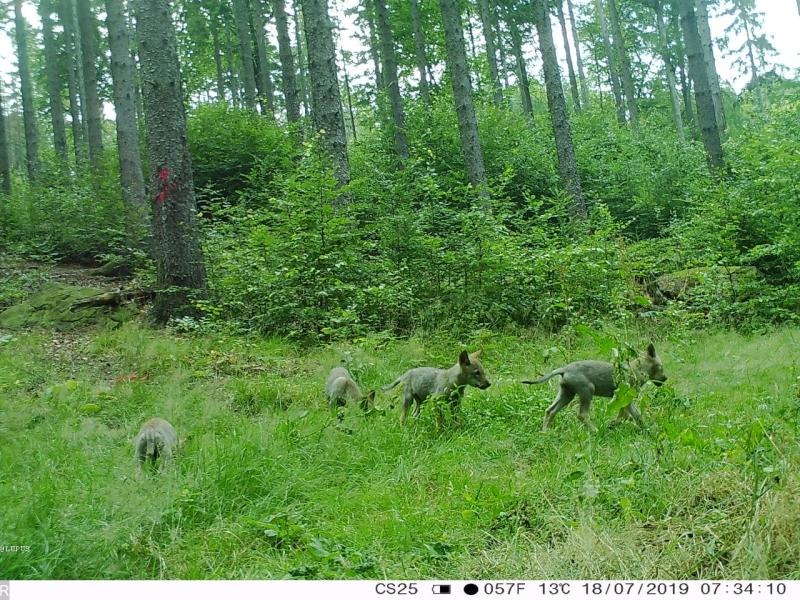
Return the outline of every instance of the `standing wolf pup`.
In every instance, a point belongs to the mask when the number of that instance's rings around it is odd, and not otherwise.
[[[137,474],[141,474],[142,466],[148,459],[154,468],[158,457],[163,457],[165,462],[171,463],[178,440],[175,430],[170,423],[161,418],[153,418],[145,422],[134,441],[135,457],[137,464]]]
[[[598,430],[588,417],[593,395],[612,397],[617,387],[614,377],[614,365],[606,361],[585,360],[573,362],[563,367],[554,370],[539,379],[521,382],[525,384],[537,384],[542,383],[558,375],[562,376],[559,392],[555,400],[547,409],[542,429],[546,430],[556,414],[577,396],[580,400],[579,418],[592,433]],[[652,381],[657,385],[661,385],[667,378],[663,371],[663,365],[651,342],[640,356],[625,366],[627,384],[634,388],[639,388],[648,381]],[[629,416],[633,418],[639,426],[643,425],[641,414],[632,402],[621,409],[611,425],[615,425]]]
[[[330,372],[325,384],[325,390],[328,401],[331,408],[335,408],[339,406],[345,406],[348,399],[352,400],[357,403],[365,413],[374,406],[374,402],[375,390],[371,391],[365,396],[346,368],[342,367],[335,367]]]
[[[409,370],[383,389],[389,391],[401,383],[404,383],[401,423],[405,423],[409,408],[415,403],[413,415],[418,418],[422,403],[430,396],[434,396],[437,400],[444,399],[449,402],[454,419],[458,419],[461,401],[463,397],[465,386],[472,386],[483,390],[490,386],[480,360],[481,349],[471,354],[462,351],[456,364],[447,369],[441,369],[429,367],[421,367]],[[436,409],[437,424],[442,427],[443,415],[441,405],[437,402]]]

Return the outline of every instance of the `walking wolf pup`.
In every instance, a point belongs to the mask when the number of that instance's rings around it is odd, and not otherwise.
[[[335,408],[339,406],[345,406],[348,399],[352,400],[358,404],[362,410],[366,412],[374,406],[374,402],[375,390],[371,391],[365,396],[346,368],[342,367],[335,367],[330,372],[325,384],[325,390],[328,401],[331,408]]]
[[[178,440],[175,430],[171,424],[162,418],[153,418],[145,422],[134,441],[135,457],[137,464],[137,473],[141,474],[142,466],[148,460],[153,468],[159,457],[163,457],[166,463],[171,463]]]

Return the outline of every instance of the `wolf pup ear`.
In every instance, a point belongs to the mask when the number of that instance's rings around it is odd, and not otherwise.
[[[472,359],[480,359],[480,358],[482,354],[482,349],[478,349],[478,350],[470,354],[469,357]]]
[[[470,364],[470,361],[469,356],[466,350],[464,350],[460,353],[459,358],[459,364],[462,366],[466,366]]]
[[[650,342],[647,347],[647,353],[650,357],[655,358],[656,354],[656,351],[654,345]]]

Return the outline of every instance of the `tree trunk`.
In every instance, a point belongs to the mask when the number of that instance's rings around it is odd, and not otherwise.
[[[616,5],[616,0],[607,0],[609,9],[609,17],[611,24],[612,37],[618,60],[620,76],[628,110],[628,115],[632,124],[636,125],[638,118],[638,108],[636,100],[636,94],[632,76],[630,60],[625,45],[618,13]]]
[[[498,67],[500,72],[499,74],[502,80],[504,90],[510,87],[508,72],[508,63],[506,50],[502,32],[496,10],[492,12],[492,24],[497,42],[498,57],[499,61]]]
[[[85,95],[85,90],[84,63],[81,36],[77,11],[77,0],[64,0],[71,15],[71,28],[74,36],[75,52],[75,72],[78,88],[78,105],[80,108],[82,132],[82,139],[86,141],[87,145],[84,149],[84,155],[88,155],[88,140],[89,136],[88,129],[88,114],[87,101]]]
[[[38,134],[34,104],[33,87],[30,72],[28,50],[27,24],[22,14],[22,0],[14,0],[15,20],[15,34],[17,49],[18,68],[22,101],[23,115],[23,122],[26,146],[26,162],[29,179],[35,182],[39,169],[38,142]]]
[[[233,107],[238,109],[241,104],[241,92],[233,58],[234,54],[234,48],[233,44],[230,23],[225,19],[226,50],[225,54],[226,62],[226,66],[228,73],[228,86],[231,94]]]
[[[209,28],[212,39],[216,79],[216,87],[217,101],[225,101],[225,83],[222,62],[222,52],[219,37],[220,20],[214,7],[209,10]]]
[[[530,84],[527,72],[527,69],[522,50],[522,44],[521,35],[518,27],[513,15],[507,13],[506,20],[508,26],[512,44],[511,48],[516,62],[517,70],[518,87],[519,87],[523,111],[531,120],[533,117],[533,111],[532,100],[530,92]]]
[[[344,50],[340,48],[342,64],[342,71],[343,75],[345,92],[347,100],[348,113],[351,127],[351,133],[353,141],[357,141],[357,133],[351,91],[350,80],[347,68],[347,62],[345,58]]]
[[[242,79],[244,87],[244,104],[247,109],[256,112],[256,83],[253,50],[250,31],[247,0],[232,0],[234,20],[238,37]]]
[[[496,105],[501,105],[503,101],[503,94],[498,73],[497,61],[491,10],[488,0],[479,0],[480,17],[484,34],[486,52],[490,78],[493,94],[493,100]]]
[[[147,128],[147,141],[150,172],[150,192],[153,204],[153,250],[157,271],[157,288],[153,311],[154,321],[164,324],[172,318],[196,313],[191,302],[206,291],[206,273],[196,225],[196,209],[192,170],[186,135],[186,125],[175,29],[169,0],[134,0]]]
[[[6,118],[3,103],[2,90],[0,90],[0,191],[8,197],[12,190],[11,185],[10,160],[8,140],[6,128]],[[3,213],[5,202],[0,207],[0,232],[6,224],[6,219]]]
[[[686,118],[685,119],[686,124],[692,124],[694,121],[694,113],[692,99],[691,78],[687,76],[686,57],[680,20],[680,12],[675,0],[669,0],[670,9],[671,15],[670,20],[672,28],[674,29],[673,38],[676,44],[677,66],[679,73],[679,77],[681,84],[681,91]]]
[[[759,112],[763,114],[764,110],[764,103],[763,92],[759,80],[759,74],[755,59],[755,54],[753,48],[753,42],[751,34],[751,29],[749,20],[746,14],[742,10],[742,17],[746,38],[746,43],[748,51],[748,59],[750,63],[751,71],[751,86],[756,91],[757,105]]]
[[[708,79],[711,89],[712,98],[714,105],[715,113],[715,117],[720,134],[726,130],[726,122],[720,86],[719,76],[716,67],[715,58],[709,23],[709,18],[707,10],[707,0],[694,0],[695,12],[698,25],[697,29],[700,37],[704,59],[708,73]]]
[[[299,77],[299,87],[305,116],[311,116],[311,110],[309,96],[309,88],[307,70],[307,52],[304,51],[304,36],[302,35],[301,18],[302,15],[299,0],[294,0],[294,18],[295,38],[297,50],[297,57]]]
[[[122,0],[105,0],[109,47],[111,55],[111,71],[113,82],[114,103],[116,116],[116,128],[120,175],[124,202],[127,208],[135,242],[143,238],[147,230],[147,211],[145,185],[140,151],[135,98],[135,67],[131,54],[131,42]]]
[[[569,76],[571,94],[574,106],[576,112],[580,112],[581,106],[577,80],[572,60],[572,56],[569,39],[563,7],[563,0],[557,0],[556,3],[558,20],[560,24]]]
[[[532,5],[534,23],[537,29],[542,57],[544,74],[548,103],[555,139],[561,181],[572,198],[571,212],[576,216],[583,218],[587,217],[587,207],[583,197],[565,99],[561,83],[557,57],[552,33],[547,0],[534,0]]]
[[[300,112],[297,83],[288,27],[288,21],[286,13],[284,0],[273,0],[273,13],[275,17],[277,32],[283,91],[288,122],[293,123],[299,120]]]
[[[572,0],[567,0],[567,4],[573,40],[574,44],[580,89],[581,101],[584,107],[590,106],[590,97],[580,47],[580,39],[578,35],[577,27],[573,7]]]
[[[275,112],[274,99],[274,88],[272,83],[270,62],[268,57],[266,32],[265,27],[267,19],[263,14],[259,4],[250,11],[251,20],[250,25],[256,49],[256,80],[261,114],[274,116]]]
[[[328,12],[328,0],[302,0],[305,33],[309,62],[309,72],[312,91],[312,103],[315,127],[318,132],[322,132],[324,146],[332,161],[335,175],[340,185],[346,185],[350,179],[350,172],[345,129],[337,72],[336,56],[332,34],[332,27]],[[344,196],[338,201],[344,201]]]
[[[723,154],[718,126],[715,113],[708,71],[706,65],[694,7],[693,0],[679,0],[681,20],[686,50],[688,57],[690,76],[694,83],[698,120],[710,167],[714,170],[723,166]]]
[[[52,127],[54,149],[60,160],[66,165],[67,157],[67,145],[64,115],[61,93],[62,84],[59,72],[59,52],[53,34],[53,24],[51,16],[54,11],[50,0],[41,0],[39,10],[42,23],[42,31],[45,56],[45,67]]]
[[[427,71],[429,67],[426,54],[426,44],[425,35],[418,0],[410,0],[412,23],[412,29],[414,41],[416,62],[419,75],[419,86],[420,96],[424,103],[430,107],[432,103],[427,75]]]
[[[656,24],[659,36],[660,51],[665,65],[666,77],[670,93],[672,105],[674,122],[679,138],[683,140],[684,138],[683,122],[681,112],[680,98],[677,89],[675,74],[675,69],[670,55],[667,35],[664,20],[662,0],[654,0],[653,5],[656,15]]]
[[[90,0],[77,0],[77,14],[80,33],[81,52],[83,65],[84,97],[86,104],[86,113],[88,137],[89,159],[92,167],[96,172],[102,167],[103,153],[102,122],[102,108],[98,92],[98,76],[96,62],[97,55],[96,48],[96,40],[97,28]]]
[[[82,162],[85,158],[83,128],[80,108],[78,100],[80,94],[78,83],[78,54],[74,31],[74,19],[71,0],[59,0],[58,7],[58,15],[64,31],[64,54],[63,59],[66,64],[64,68],[67,75],[70,121],[73,140],[73,147],[76,163]]]
[[[603,41],[604,48],[607,60],[609,73],[609,77],[615,102],[617,118],[620,125],[624,125],[626,121],[625,107],[623,101],[620,81],[613,49],[612,47],[603,5],[603,0],[595,0],[596,14],[600,25]]]
[[[376,11],[376,18],[382,49],[384,82],[389,96],[392,114],[393,132],[396,153],[402,162],[408,159],[409,153],[405,127],[405,116],[402,98],[399,87],[398,70],[393,38],[388,12],[386,5],[386,0],[373,0]]]
[[[487,182],[477,123],[472,96],[472,89],[466,55],[459,4],[457,0],[439,0],[444,28],[447,57],[447,65],[452,85],[466,172],[470,183],[482,193],[484,193]]]
[[[381,58],[379,52],[379,43],[377,38],[375,20],[375,9],[373,0],[364,0],[365,10],[364,14],[368,27],[369,49],[374,68],[376,97],[385,89],[381,63]]]

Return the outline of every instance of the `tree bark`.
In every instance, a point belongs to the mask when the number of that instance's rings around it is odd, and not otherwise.
[[[209,8],[209,29],[212,40],[216,79],[216,87],[217,101],[225,101],[225,82],[222,61],[222,54],[221,45],[219,37],[220,20],[217,8],[213,6]]]
[[[523,111],[531,120],[533,117],[533,111],[532,100],[530,92],[530,84],[527,72],[527,68],[522,51],[522,43],[521,34],[513,15],[506,13],[506,21],[508,26],[511,39],[511,49],[514,56],[517,69],[517,77]]]
[[[683,40],[682,28],[680,22],[680,10],[675,0],[669,0],[670,12],[670,22],[674,31],[673,38],[676,44],[677,67],[681,84],[681,91],[684,111],[686,116],[685,120],[686,124],[692,124],[694,121],[694,113],[692,99],[691,78],[687,76],[686,55]]]
[[[590,104],[590,98],[580,46],[580,39],[578,35],[577,26],[573,8],[572,0],[567,0],[567,4],[573,40],[574,44],[580,89],[581,101],[583,106],[588,107]]]
[[[458,119],[462,150],[464,156],[466,172],[470,183],[482,193],[485,193],[487,181],[472,94],[472,89],[466,55],[460,10],[458,0],[439,0],[444,28],[448,67],[452,86]]]
[[[10,158],[6,122],[6,118],[3,103],[2,90],[0,90],[0,191],[8,197],[11,193],[12,189],[11,185]],[[5,203],[0,206],[0,224],[0,232],[5,225],[6,220],[3,214]]]
[[[698,120],[709,164],[712,170],[723,167],[723,153],[718,126],[716,119],[708,70],[705,61],[693,0],[679,0],[681,20],[686,50],[688,57],[690,76],[694,83]]]
[[[532,0],[533,18],[538,34],[543,63],[544,76],[548,102],[555,139],[560,177],[563,184],[572,198],[571,211],[573,215],[582,218],[587,217],[587,208],[582,192],[565,99],[561,83],[557,57],[552,33],[547,0]]]
[[[288,27],[288,21],[286,13],[284,0],[273,0],[273,12],[276,23],[281,70],[282,84],[288,123],[298,122],[300,116],[300,109],[298,95],[298,89]]]
[[[496,50],[492,22],[491,8],[488,0],[479,0],[480,17],[484,35],[487,59],[494,103],[499,106],[503,101],[503,93],[498,73]]]
[[[381,59],[379,51],[379,44],[376,31],[375,18],[375,9],[373,0],[364,0],[365,9],[364,16],[367,22],[370,54],[373,64],[375,79],[376,96],[378,96],[385,88],[381,64]]]
[[[653,0],[653,6],[656,16],[656,24],[659,36],[659,41],[660,51],[665,67],[667,81],[671,99],[673,113],[673,117],[677,133],[680,139],[684,140],[684,133],[682,116],[681,111],[680,98],[677,89],[675,74],[675,69],[670,55],[667,34],[664,20],[662,0]]]
[[[233,14],[238,38],[242,80],[244,88],[244,104],[247,109],[256,112],[256,82],[252,40],[250,32],[248,7],[247,0],[232,0]]]
[[[225,54],[226,62],[226,66],[228,73],[228,84],[231,94],[233,108],[239,108],[241,104],[241,91],[233,58],[234,54],[234,47],[232,39],[231,25],[226,18],[224,25],[225,26],[226,44],[226,50]]]
[[[741,12],[746,38],[746,42],[751,70],[751,86],[756,91],[757,105],[759,112],[764,113],[764,104],[763,91],[759,83],[759,72],[756,64],[750,21],[747,14],[743,11]]]
[[[393,37],[386,5],[386,0],[373,0],[376,11],[376,18],[382,48],[384,83],[389,96],[391,107],[395,150],[402,163],[409,158],[409,152],[405,126],[405,115],[403,102],[399,87],[398,70]]]
[[[194,298],[206,294],[206,272],[196,226],[196,209],[192,170],[186,135],[186,124],[176,38],[170,0],[134,0],[147,128],[147,141],[150,172],[150,190],[153,206],[153,250],[157,271],[157,288],[153,311],[154,321],[164,324],[172,318],[195,314],[196,310],[191,305]]]
[[[81,108],[78,101],[80,95],[77,72],[79,67],[77,56],[78,54],[74,30],[74,18],[71,0],[59,0],[57,8],[60,21],[64,31],[64,54],[63,59],[65,63],[64,69],[67,75],[67,83],[73,147],[76,163],[82,162],[85,158],[85,139],[83,135],[83,127],[81,115]]]
[[[140,151],[135,98],[135,67],[131,54],[131,42],[122,0],[105,0],[109,47],[111,55],[111,68],[116,118],[116,132],[120,174],[124,202],[128,210],[134,238],[139,241],[147,230],[147,211],[145,185]]]
[[[612,92],[614,97],[618,122],[623,126],[626,122],[625,108],[623,100],[619,75],[612,45],[603,6],[603,0],[595,0],[596,15],[600,25],[605,53],[606,55]]]
[[[720,134],[726,130],[726,122],[718,72],[717,72],[714,52],[713,47],[713,41],[711,37],[707,7],[707,0],[694,0],[695,12],[698,25],[697,29],[700,37],[704,59],[708,73],[708,78],[715,110],[715,117]]]
[[[607,0],[609,9],[609,17],[611,24],[611,29],[613,42],[619,62],[619,69],[623,91],[625,96],[630,122],[635,126],[638,121],[638,106],[636,100],[636,94],[632,76],[630,60],[625,45],[616,4],[616,0]]]
[[[34,105],[33,86],[31,78],[28,54],[28,43],[27,24],[22,14],[22,0],[14,0],[15,22],[15,33],[23,113],[23,122],[26,146],[26,162],[27,170],[30,181],[35,181],[38,175],[39,167],[38,142],[38,132]]]
[[[351,129],[351,133],[353,141],[357,141],[357,132],[351,93],[350,79],[347,68],[347,62],[345,58],[344,50],[340,48],[340,51],[342,63],[342,70],[344,83],[344,87],[347,100],[347,106]]]
[[[304,51],[304,41],[302,33],[301,20],[302,14],[299,0],[294,0],[294,19],[295,39],[297,50],[297,60],[298,66],[300,95],[302,102],[305,116],[311,116],[311,110],[309,96],[309,87],[307,69],[307,52]]]
[[[556,0],[557,16],[560,24],[565,53],[570,85],[571,94],[574,106],[576,112],[580,112],[581,106],[577,80],[573,64],[568,32],[567,30],[566,21],[563,9],[563,0]]]
[[[96,62],[97,54],[95,37],[97,33],[97,28],[90,0],[77,0],[77,14],[80,36],[84,90],[84,97],[86,104],[86,119],[88,135],[89,161],[93,169],[97,171],[102,167],[103,155],[102,120],[102,108],[98,92],[98,76]]]
[[[274,88],[272,83],[270,63],[267,50],[267,41],[265,28],[267,19],[259,3],[250,12],[252,32],[256,50],[256,80],[261,114],[274,116],[275,112],[274,99]]]
[[[414,41],[416,62],[419,75],[419,86],[420,96],[424,103],[430,107],[432,102],[427,74],[429,68],[426,53],[426,44],[425,35],[418,0],[410,0],[412,23],[412,29]]]
[[[50,0],[41,0],[39,9],[42,25],[42,31],[45,56],[45,67],[53,137],[54,150],[61,161],[66,165],[67,157],[67,144],[63,105],[61,97],[61,90],[62,84],[59,72],[59,54],[53,34],[53,25],[52,18],[53,8]]]
[[[316,130],[322,133],[323,144],[332,161],[335,175],[340,185],[346,185],[350,180],[350,171],[345,128],[337,74],[336,57],[327,0],[302,0],[306,45],[308,53],[314,122]],[[346,197],[342,196],[337,202],[345,201]]]

